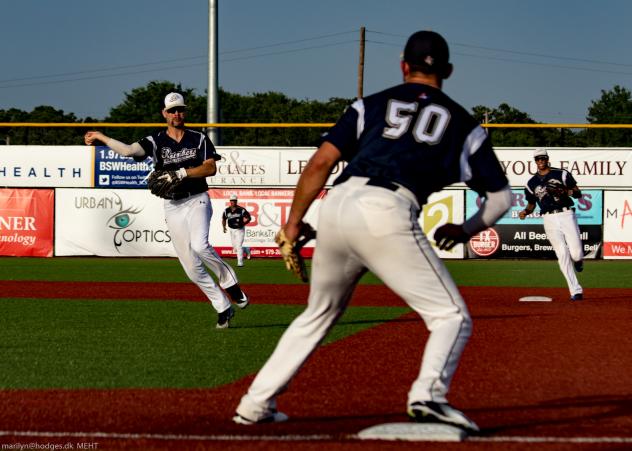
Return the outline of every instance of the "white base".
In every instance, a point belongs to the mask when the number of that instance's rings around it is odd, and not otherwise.
[[[518,300],[521,302],[551,302],[552,298],[545,296],[524,296],[526,297],[522,297]]]
[[[462,441],[467,437],[467,433],[463,429],[445,424],[439,423],[416,423],[408,422],[406,423],[390,423],[373,426],[363,430],[358,433],[358,438],[366,440],[384,440],[425,441],[452,442]]]

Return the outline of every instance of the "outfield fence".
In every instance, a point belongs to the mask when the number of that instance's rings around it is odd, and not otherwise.
[[[174,256],[169,234],[165,227],[161,200],[150,195],[146,188],[145,178],[151,167],[151,161],[137,162],[121,157],[106,146],[10,146],[0,146],[0,224],[0,255],[29,256],[86,255],[117,256]],[[218,213],[227,205],[230,194],[237,193],[241,204],[250,211],[253,221],[247,226],[245,245],[251,247],[255,257],[278,257],[278,251],[273,239],[277,229],[285,223],[293,195],[293,189],[315,147],[240,147],[216,146],[223,159],[217,162],[218,174],[208,178],[209,192],[215,215],[210,227],[210,235],[217,250],[224,256],[233,256],[228,235],[222,232]],[[584,195],[576,203],[576,211],[587,258],[632,258],[632,148],[547,148],[553,165],[569,170],[578,181]],[[516,214],[527,205],[521,188],[536,169],[531,157],[534,147],[497,148],[495,150],[513,188],[513,205],[509,212],[493,227],[473,238],[467,246],[459,245],[449,252],[436,250],[442,258],[556,258],[543,232],[542,220],[537,214],[522,222]],[[481,199],[461,183],[432,196],[418,221],[430,238],[437,227],[447,222],[461,222],[476,212]],[[0,127],[163,127],[164,123],[72,123],[0,123]],[[487,128],[632,128],[632,124],[482,124]],[[331,127],[330,123],[244,124],[193,123],[189,127]],[[317,209],[325,189],[308,214],[309,221],[317,224]],[[346,164],[340,163],[334,169],[325,187],[330,186]]]

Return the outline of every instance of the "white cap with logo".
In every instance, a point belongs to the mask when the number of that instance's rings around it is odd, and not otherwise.
[[[544,157],[548,158],[548,154],[545,148],[536,148],[533,155],[534,158],[540,157]]]
[[[236,201],[238,198],[236,194],[231,194],[229,198],[229,200],[234,201]]]
[[[181,107],[186,107],[186,105],[184,101],[184,97],[181,94],[173,92],[167,95],[164,100],[165,109],[167,110],[171,108],[180,106]]]

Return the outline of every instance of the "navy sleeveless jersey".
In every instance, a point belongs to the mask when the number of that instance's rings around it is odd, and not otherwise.
[[[374,177],[403,185],[414,193],[421,205],[425,204],[429,195],[457,182],[463,182],[480,194],[498,191],[507,185],[508,181],[493,151],[490,140],[485,131],[466,110],[437,88],[417,83],[404,83],[356,101],[351,105],[323,139],[330,142],[337,147],[348,164],[335,183],[346,179],[350,176]]]
[[[250,215],[246,209],[238,205],[237,205],[234,211],[229,207],[226,208],[223,214],[223,218],[226,219],[228,227],[235,229],[239,229],[244,227],[244,220],[250,220]]]
[[[574,202],[568,195],[557,197],[549,194],[546,189],[547,185],[554,186],[564,187],[568,189],[573,189],[577,184],[575,180],[566,169],[550,168],[549,172],[543,176],[536,173],[533,177],[529,179],[524,189],[526,200],[531,204],[538,205],[542,214],[548,213],[554,210],[558,210],[565,207],[574,207]]]
[[[220,160],[221,156],[217,154],[214,146],[209,138],[203,133],[185,128],[184,136],[180,142],[174,140],[163,130],[152,134],[138,141],[145,152],[144,156],[134,158],[140,160],[151,156],[156,170],[176,170],[180,168],[190,168],[199,166],[207,159]],[[197,194],[207,191],[208,187],[205,178],[190,178],[186,177],[178,188],[176,194],[181,193]]]

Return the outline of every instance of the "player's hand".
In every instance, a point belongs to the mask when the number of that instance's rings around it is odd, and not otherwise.
[[[519,212],[519,217],[522,221],[523,220],[526,218],[527,214],[528,213],[524,210],[523,210]]]
[[[442,250],[451,250],[456,244],[465,243],[470,239],[470,235],[464,231],[462,225],[458,225],[450,223],[446,223],[437,229],[434,234],[434,237],[437,247]]]
[[[223,228],[223,232],[226,233],[227,231],[227,229],[225,228]]]
[[[88,131],[84,136],[84,141],[86,145],[93,145],[94,141],[98,140],[99,141],[104,142],[106,138],[105,137],[102,132],[94,131]]]

